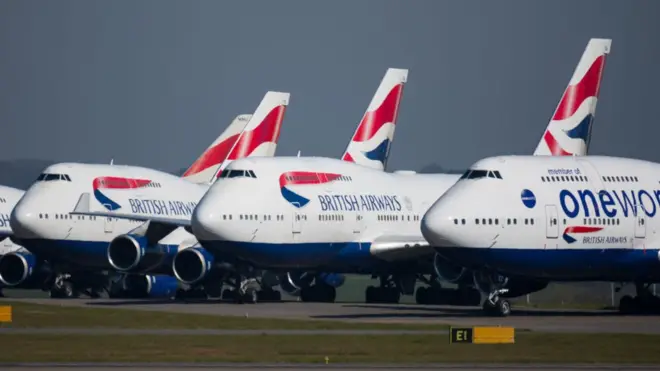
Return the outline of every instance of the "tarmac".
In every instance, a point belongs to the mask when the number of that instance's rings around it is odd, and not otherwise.
[[[434,323],[468,327],[481,325],[492,326],[512,326],[519,330],[525,329],[542,332],[583,333],[621,333],[660,334],[660,316],[623,316],[614,311],[596,310],[549,310],[515,309],[510,317],[502,318],[484,317],[480,308],[421,305],[390,305],[335,303],[311,303],[287,302],[248,304],[241,305],[232,303],[214,301],[184,302],[149,300],[72,299],[23,299],[11,298],[16,301],[62,306],[117,308],[139,310],[162,311],[186,314],[199,314],[261,318],[332,320],[351,322],[404,323]],[[327,364],[258,364],[228,363],[194,364],[132,363],[102,364],[78,363],[0,364],[0,370],[60,370],[64,369],[87,370],[163,370],[167,369],[186,370],[212,369],[271,370],[329,369],[354,370],[427,370],[431,369],[450,370],[655,370],[660,368],[656,365],[643,366],[599,364],[595,365],[555,364],[430,364],[419,365]],[[93,334],[109,334],[218,335],[250,335],[273,334],[305,335],[314,334],[376,335],[442,333],[447,331],[354,330],[235,330],[173,329],[33,328],[1,328],[0,333]]]
[[[139,310],[162,311],[181,313],[264,318],[334,320],[351,322],[402,323],[433,323],[467,327],[478,326],[512,326],[519,330],[524,329],[541,332],[584,333],[617,333],[660,334],[660,316],[637,315],[625,316],[615,311],[595,310],[554,310],[514,309],[511,316],[504,318],[483,316],[481,308],[421,305],[389,305],[367,304],[282,302],[271,303],[241,304],[213,301],[185,302],[151,300],[67,299],[14,299],[10,300],[44,304],[66,306],[111,307]],[[392,331],[352,330],[348,334],[378,334],[391,335]],[[187,334],[205,334],[204,329],[194,330],[166,330],[162,329],[163,333],[174,334],[178,331]],[[43,329],[41,331],[59,332],[75,331],[70,329]],[[243,330],[243,334],[263,334],[265,331]],[[299,332],[301,334],[329,333],[325,330]],[[84,329],[92,333],[102,333],[106,329]],[[135,330],[127,329],[129,335],[145,330]],[[10,328],[3,331],[19,331]],[[232,329],[232,334],[239,333]]]
[[[488,365],[476,364],[446,364],[404,365],[330,364],[242,364],[235,363],[213,364],[109,364],[100,365],[94,364],[70,363],[63,364],[53,363],[51,364],[24,364],[18,365],[0,364],[3,370],[37,370],[41,371],[71,369],[82,371],[102,371],[119,370],[123,371],[144,370],[179,370],[183,371],[221,369],[238,369],[246,371],[269,370],[273,371],[282,370],[334,369],[343,371],[364,370],[394,370],[399,369],[408,371],[427,370],[461,371],[470,370],[478,371],[497,370],[575,371],[596,370],[657,370],[659,366],[595,365],[582,365],[560,364],[553,365],[511,364],[492,364]]]

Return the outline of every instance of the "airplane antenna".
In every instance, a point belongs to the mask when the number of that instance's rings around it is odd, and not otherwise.
[[[297,157],[300,157],[301,151],[299,150],[297,154]]]
[[[113,157],[112,159],[111,157],[110,165],[113,165],[114,161]]]

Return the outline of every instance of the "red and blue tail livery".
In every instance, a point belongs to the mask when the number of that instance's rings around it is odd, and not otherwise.
[[[534,154],[538,155],[569,156],[577,155],[582,156],[587,154],[591,133],[592,124],[594,119],[606,57],[610,53],[611,39],[591,39],[588,44],[557,107],[545,132]]]
[[[227,128],[200,156],[185,172],[181,177],[195,183],[207,183],[212,181],[219,167],[227,158],[232,148],[233,148],[252,116],[251,114],[242,114],[235,117],[231,123]]]
[[[342,160],[380,170],[384,170],[389,154],[389,150],[393,137],[404,85],[407,80],[408,70],[390,68],[386,73],[368,108],[358,126],[346,150],[342,156]]]
[[[121,189],[134,189],[147,187],[151,185],[151,180],[143,179],[107,176],[105,177],[98,177],[93,180],[93,193],[97,201],[103,205],[107,210],[112,211],[120,209],[120,205],[105,195],[101,190],[106,189],[112,189],[116,190]]]

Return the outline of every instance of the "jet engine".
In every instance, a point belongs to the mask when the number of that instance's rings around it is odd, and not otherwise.
[[[296,271],[290,271],[280,277],[280,287],[289,294],[294,296],[298,296],[301,290],[309,287],[320,282],[322,282],[331,287],[337,288],[343,285],[345,280],[345,275],[334,273],[319,273],[317,274],[308,272]]]
[[[436,252],[434,256],[433,265],[434,271],[439,278],[444,281],[451,283],[456,283],[469,277],[467,269],[461,266],[455,264],[446,259],[437,253]]]
[[[16,252],[11,252],[0,257],[0,282],[9,287],[15,286],[19,285],[29,279],[38,267],[38,261],[34,255],[28,252]]]
[[[194,247],[179,251],[174,258],[173,265],[173,271],[176,278],[183,283],[191,285],[199,282],[205,279],[216,262],[212,254],[202,247]]]
[[[157,298],[170,298],[175,296],[177,291],[179,288],[179,283],[176,278],[168,275],[129,275],[124,278],[124,285],[125,289],[135,296],[142,298],[146,297]]]
[[[477,287],[479,291],[489,294],[493,287],[505,288],[509,290],[499,296],[507,298],[513,298],[539,291],[547,287],[549,282],[545,280],[541,280],[528,278],[522,278],[518,277],[510,278],[495,273],[479,272],[474,272],[473,277],[475,286]]]
[[[110,243],[107,250],[108,260],[111,266],[122,272],[144,272],[163,263],[166,259],[171,259],[176,255],[177,251],[176,247],[161,244],[147,245],[147,239],[142,236],[127,234],[116,236]]]

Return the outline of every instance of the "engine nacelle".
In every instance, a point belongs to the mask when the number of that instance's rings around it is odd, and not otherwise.
[[[129,275],[124,278],[124,288],[132,294],[138,297],[165,298],[174,297],[180,286],[179,282],[175,277],[167,275]]]
[[[485,293],[489,293],[494,284],[498,287],[509,289],[506,293],[501,294],[502,297],[509,298],[513,298],[539,291],[547,287],[550,281],[527,278],[519,278],[521,277],[510,278],[494,273],[478,272],[474,272],[473,277],[474,283],[478,290]]]
[[[17,251],[4,254],[0,259],[0,280],[5,286],[10,287],[19,285],[29,279],[35,271],[37,269],[38,261],[34,255],[28,252],[15,252]]]
[[[437,253],[436,252],[434,256],[433,265],[434,271],[439,278],[444,281],[451,283],[456,283],[470,276],[467,275],[468,272],[466,268],[455,264],[446,259]]]
[[[205,279],[216,262],[212,254],[202,247],[194,247],[179,251],[174,258],[173,264],[172,266],[175,277],[181,282],[191,285],[199,282]]]
[[[317,285],[320,281],[332,287],[337,288],[343,285],[345,281],[345,275],[334,273],[314,273],[299,271],[294,271],[292,272],[288,272],[279,278],[280,286],[283,290],[291,295],[297,296],[303,288],[310,287],[313,283]]]
[[[294,271],[292,272],[288,272],[280,277],[280,287],[286,292],[294,296],[299,294],[301,289],[308,287],[314,282],[315,275],[311,273],[299,271]]]
[[[176,248],[166,245],[159,244],[148,246],[146,238],[142,236],[127,234],[116,236],[110,243],[107,250],[107,255],[110,265],[119,271],[124,272],[145,272],[158,266],[168,259],[173,259],[177,252]]]
[[[335,273],[320,273],[316,278],[320,279],[326,284],[332,287],[337,288],[343,285],[345,281],[345,276],[341,274]]]

